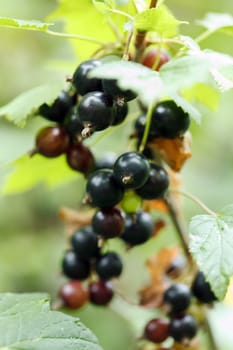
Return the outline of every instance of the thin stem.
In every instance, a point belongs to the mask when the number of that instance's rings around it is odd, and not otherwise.
[[[139,152],[143,152],[144,149],[146,145],[149,133],[152,117],[152,115],[154,104],[151,104],[148,109],[147,115],[146,118],[146,122],[145,129],[144,131],[142,140],[139,148]]]
[[[214,336],[208,319],[207,311],[205,308],[204,315],[205,313],[204,322],[204,326],[208,334],[209,341],[211,346],[211,350],[219,350]]]
[[[104,46],[107,45],[103,42],[94,38],[93,38],[86,36],[73,34],[69,34],[57,32],[50,30],[46,30],[48,31],[44,32],[50,35],[59,37],[69,39],[74,39],[79,40],[86,41],[91,43],[100,45]]]
[[[123,38],[118,29],[116,25],[112,20],[111,18],[108,18],[107,21],[109,25],[112,30],[118,41],[122,41]]]
[[[149,8],[155,8],[157,5],[158,0],[151,0],[151,2]]]
[[[180,209],[177,205],[172,194],[168,193],[166,196],[165,201],[168,207],[170,216],[179,236],[183,249],[191,265],[193,265],[193,262],[192,257],[190,253],[189,248],[188,238],[186,233],[187,231],[183,217],[181,215]]]
[[[195,40],[198,44],[199,43],[207,38],[215,32],[215,30],[210,30],[210,29],[206,31],[199,35]]]
[[[123,55],[122,59],[125,60],[129,60],[129,53],[130,45],[132,40],[133,34],[133,30],[131,30],[128,36],[125,46]]]
[[[205,211],[210,215],[216,217],[217,215],[217,214],[205,205],[200,199],[193,195],[187,192],[175,189],[170,189],[171,192],[176,193],[182,195],[191,200],[197,204]]]

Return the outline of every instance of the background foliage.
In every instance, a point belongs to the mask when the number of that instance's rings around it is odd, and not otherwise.
[[[43,167],[39,173],[33,164],[24,157],[21,162],[27,162],[22,171],[18,167],[17,182],[12,178],[6,183],[6,177],[12,169],[12,165],[2,168],[5,164],[17,158],[32,147],[36,130],[45,123],[36,118],[30,121],[24,129],[19,129],[1,118],[0,131],[0,179],[5,196],[0,199],[1,218],[0,223],[0,291],[30,291],[50,292],[53,296],[62,282],[59,269],[60,260],[66,246],[63,227],[57,218],[58,207],[65,205],[76,208],[82,195],[79,190],[82,179],[69,169],[66,174],[61,173],[63,159],[49,161],[49,165],[43,160]],[[0,48],[1,62],[0,70],[3,84],[0,95],[0,105],[4,105],[26,90],[43,86],[41,92],[44,99],[49,99],[48,92],[44,87],[49,82],[53,81],[55,86],[62,86],[65,75],[72,73],[79,59],[86,58],[94,47],[80,41],[68,40],[48,36],[43,33],[0,28],[2,43]],[[185,188],[198,196],[213,209],[217,211],[228,203],[232,203],[233,195],[232,179],[233,171],[233,149],[231,138],[233,124],[232,115],[232,105],[233,91],[223,94],[218,108],[211,111],[199,106],[203,116],[201,128],[193,122],[191,129],[193,136],[193,156],[182,172]],[[64,28],[70,32],[93,36],[104,41],[113,40],[112,33],[107,30],[103,32],[100,25],[96,25],[98,17],[93,21],[93,13],[88,13],[88,21],[80,15],[79,22],[73,14],[77,8],[80,13],[85,10],[84,2],[73,0],[61,0],[58,8],[55,0],[18,0],[16,6],[14,0],[0,0],[1,16],[29,19],[35,19],[48,22],[58,20],[65,15],[69,20],[68,27],[61,22],[57,22],[55,29],[60,31]],[[104,310],[90,306],[78,313],[80,318],[97,334],[104,348],[110,350],[129,349],[132,343],[132,327],[139,327],[144,317],[150,317],[135,310],[131,311],[138,321],[133,325],[121,317],[129,315],[130,311],[117,300],[113,303],[112,310]],[[143,262],[147,256],[159,249],[169,237],[170,246],[176,243],[172,230],[168,228],[160,239],[148,243],[142,253],[137,247],[127,256],[127,264],[120,287],[131,299],[135,298],[135,292],[147,279],[147,275],[143,268]],[[207,11],[233,13],[233,0],[212,1],[168,0],[167,4],[179,19],[194,23],[196,19],[203,18]],[[233,323],[231,307],[233,303],[230,291],[225,302],[227,307],[219,306],[212,316],[212,324],[218,333],[219,348],[225,350],[232,349],[233,341],[230,337],[229,325]],[[219,33],[202,43],[202,47],[206,47],[226,53],[233,54],[233,47],[223,34]],[[49,171],[52,177],[46,184],[59,184],[65,175],[74,181],[49,190],[42,179]],[[198,208],[187,200],[183,200],[187,221],[192,216],[201,213]],[[195,37],[201,32],[201,28],[195,25],[189,26],[182,24],[182,32]],[[109,142],[108,138],[100,142],[94,151],[99,155]],[[111,137],[111,148],[124,149],[125,145],[120,143]],[[20,192],[34,183],[36,178],[37,185],[28,192]],[[135,271],[140,272],[140,279],[136,281],[128,276],[133,276]],[[100,318],[103,322],[96,322],[96,318]],[[120,244],[116,249],[122,252]]]

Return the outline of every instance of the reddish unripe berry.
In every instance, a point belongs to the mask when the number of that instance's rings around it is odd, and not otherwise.
[[[64,127],[60,126],[51,126],[43,128],[39,131],[36,137],[36,151],[46,157],[53,158],[51,157],[56,157],[60,155],[65,152],[69,144],[69,137]]]
[[[88,291],[80,281],[75,280],[71,280],[62,287],[59,293],[60,296],[65,306],[72,309],[76,309],[80,308],[87,302],[89,298],[89,294]]]
[[[68,164],[71,168],[80,172],[84,174],[84,175],[88,175],[94,168],[94,164],[95,164],[93,155],[89,148],[85,146],[81,143],[77,143],[69,146],[66,152],[66,159]]]
[[[160,318],[156,318],[158,319],[153,319],[147,323],[147,324],[144,331],[144,337],[152,342],[156,343],[160,343],[164,341],[168,338],[169,334],[169,325],[168,321],[165,320]]]
[[[107,239],[116,237],[121,235],[124,229],[125,224],[123,212],[119,209],[115,207],[111,208],[104,208],[97,211],[94,216],[92,220],[92,225],[95,232],[100,235]]]
[[[108,282],[101,280],[97,280],[99,281],[92,282],[89,286],[89,288],[90,302],[96,305],[107,305],[111,300],[114,294],[113,292],[112,285]]]
[[[153,68],[154,65],[157,60],[158,55],[159,55],[159,59],[157,64],[155,68],[157,71],[161,68],[161,66],[168,62],[170,59],[170,58],[167,52],[163,49],[159,50],[158,48],[151,48],[151,49],[147,51],[142,60],[142,64],[150,68]]]

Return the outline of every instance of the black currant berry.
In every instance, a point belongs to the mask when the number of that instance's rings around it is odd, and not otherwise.
[[[169,334],[169,325],[168,321],[161,318],[157,318],[149,321],[146,326],[144,332],[144,337],[152,342],[156,343],[160,343],[164,341],[168,338]]]
[[[97,255],[99,250],[98,245],[98,238],[96,234],[93,230],[91,226],[88,226],[81,228],[75,232],[73,234],[71,238],[71,243],[73,247],[76,254],[82,259],[89,259],[96,256]]]
[[[168,175],[164,168],[154,163],[150,163],[150,168],[149,177],[143,186],[137,189],[136,192],[141,198],[149,200],[163,197],[163,196],[169,185],[169,180]]]
[[[55,100],[51,106],[50,106],[46,103],[42,104],[39,108],[39,114],[45,118],[51,121],[62,123],[76,101],[76,97],[75,95],[71,95],[67,92],[66,91],[62,91],[58,97]]]
[[[128,152],[121,155],[116,161],[113,168],[114,176],[117,182],[122,186],[126,188],[135,189],[140,187],[144,185],[148,178],[149,177],[150,165],[145,157],[139,153],[135,152]]]
[[[147,119],[145,114],[144,114],[140,116],[136,119],[134,126],[135,133],[137,137],[141,140],[143,136],[145,130],[146,120]]]
[[[113,175],[113,171],[109,169],[101,169],[103,170],[98,170],[91,174],[88,179],[86,187],[87,197],[88,200],[93,206],[102,208],[111,207],[115,205],[120,202],[123,197],[124,191],[122,187],[117,184]]]
[[[150,128],[150,134],[156,137],[175,138],[183,135],[188,128],[190,124],[190,118],[188,114],[184,112],[184,111],[181,107],[177,106],[175,102],[171,100],[166,100],[168,101],[161,102],[156,105],[153,111],[151,123]]]
[[[70,250],[71,251],[66,252],[62,262],[62,266],[64,275],[72,279],[76,279],[83,280],[87,278],[89,276],[90,272],[90,263],[86,260],[81,259],[76,255],[74,251]]]
[[[36,152],[46,157],[51,158],[59,156],[67,150],[69,143],[69,137],[64,127],[60,126],[50,126],[42,129],[37,133],[35,144],[36,142]]]
[[[114,164],[116,160],[118,157],[116,153],[112,152],[106,152],[108,153],[104,153],[101,157],[96,159],[95,169],[97,170],[104,169],[113,169]]]
[[[206,281],[203,273],[202,272],[198,272],[197,275],[196,275],[192,285],[192,290],[193,294],[200,302],[207,303],[211,303],[217,300],[217,299],[211,289],[210,284]]]
[[[113,102],[111,97],[102,92],[91,92],[86,94],[80,102],[78,106],[78,114],[81,121],[85,127],[89,127],[96,131],[99,131],[104,129],[111,125],[113,121],[114,115],[112,105],[113,107]]]
[[[145,242],[151,237],[154,227],[154,223],[152,217],[146,212],[140,211],[134,214],[130,214],[126,215],[125,224],[125,228],[121,237],[124,241],[133,246],[141,244]]]
[[[80,281],[74,280],[72,280],[68,282],[60,289],[59,295],[63,302],[65,306],[71,309],[76,309],[80,308],[84,305],[86,304],[89,299],[89,295],[88,291]]]
[[[101,65],[102,63],[101,61],[97,60],[89,60],[80,64],[75,71],[73,77],[72,82],[75,87],[80,95],[84,95],[89,92],[96,91],[102,91],[102,84],[101,79],[93,78],[88,78],[88,74],[92,69],[97,67]]]
[[[109,282],[101,280],[96,281],[91,283],[90,282],[89,289],[90,302],[96,305],[106,305],[110,302],[113,297],[114,293],[113,292],[112,286]]]
[[[70,114],[66,117],[63,125],[71,137],[75,139],[77,135],[81,135],[81,133],[84,127],[78,115],[76,110],[72,110]]]
[[[184,343],[192,339],[197,333],[197,323],[195,319],[190,315],[181,315],[183,316],[176,317],[171,320],[169,328],[169,335],[173,337],[175,341],[180,342],[184,342]]]
[[[120,257],[117,253],[113,252],[108,252],[100,257],[96,264],[96,272],[101,279],[104,280],[108,280],[115,277],[119,277],[122,271],[123,267],[122,261]]]
[[[113,119],[112,126],[115,126],[121,124],[125,119],[128,113],[128,105],[126,101],[124,99],[118,98],[118,99],[114,101],[113,106],[113,115],[114,115]]]
[[[122,211],[115,207],[111,208],[105,208],[97,211],[93,217],[92,222],[92,226],[95,232],[100,235],[107,239],[117,237],[121,235],[124,229],[125,222],[124,220],[124,216],[122,212]]]
[[[85,176],[89,174],[95,167],[95,162],[94,157],[92,153],[89,148],[85,146],[81,143],[74,143],[76,144],[71,144],[68,148],[66,152],[66,159],[68,164],[71,168],[80,172],[84,174]]]
[[[185,311],[189,306],[191,302],[191,296],[192,296],[190,288],[186,285],[181,283],[176,283],[166,290],[164,294],[164,303],[170,306],[172,314],[173,313],[177,313]]]
[[[103,79],[102,82],[102,84],[104,92],[111,96],[115,98],[122,97],[124,97],[126,101],[129,101],[135,99],[137,95],[132,91],[130,90],[124,90],[119,87],[118,84],[117,80],[113,79]]]

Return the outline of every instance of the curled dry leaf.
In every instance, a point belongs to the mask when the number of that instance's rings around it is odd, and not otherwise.
[[[59,210],[58,215],[61,220],[66,224],[66,234],[68,238],[72,235],[73,232],[81,227],[88,225],[91,223],[92,217],[94,213],[94,210],[84,211],[79,211],[72,209],[64,207]]]
[[[152,149],[160,155],[173,171],[178,172],[181,170],[186,160],[192,156],[190,147],[191,143],[191,134],[188,132],[186,132],[183,137],[173,139],[163,138],[156,138],[151,141],[149,145]]]
[[[140,296],[140,304],[147,307],[157,307],[161,306],[164,292],[167,287],[169,282],[165,277],[165,273],[176,257],[177,258],[180,254],[178,248],[164,248],[159,251],[159,253],[151,257],[146,261],[146,265],[149,270],[150,276],[150,283],[144,288],[139,292]]]

